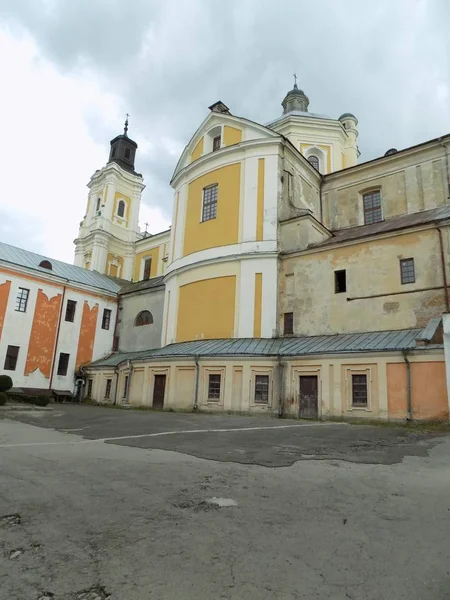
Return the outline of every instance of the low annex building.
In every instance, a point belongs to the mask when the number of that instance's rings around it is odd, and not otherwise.
[[[448,420],[449,412],[444,345],[448,343],[450,218],[450,134],[403,150],[389,149],[382,157],[359,163],[358,119],[349,112],[335,118],[309,111],[309,97],[295,84],[282,101],[283,114],[264,125],[233,114],[221,100],[213,104],[181,154],[170,182],[174,193],[172,228],[160,233],[141,232],[137,224],[144,181],[135,168],[137,145],[128,135],[128,120],[123,133],[111,141],[108,163],[90,178],[87,206],[75,244],[75,263],[78,269],[117,286],[111,293],[118,307],[115,328],[100,357],[96,350],[83,366],[84,394],[97,402],[123,403],[164,409],[230,411],[297,415],[302,417]]]

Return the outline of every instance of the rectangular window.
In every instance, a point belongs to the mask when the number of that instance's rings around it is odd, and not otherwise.
[[[335,278],[335,293],[341,293],[346,292],[346,270],[339,270],[334,272]]]
[[[294,334],[293,333],[293,314],[294,313],[290,312],[288,313],[284,313],[284,335]]]
[[[125,149],[124,153],[125,159],[129,160],[130,158],[130,150],[129,148],[125,148]]]
[[[415,275],[414,258],[409,258],[407,259],[400,259],[401,284],[415,283]]]
[[[15,310],[19,312],[26,312],[27,305],[29,294],[29,289],[21,288],[19,286],[17,295],[16,300]]]
[[[20,347],[8,345],[7,349],[4,366],[4,370],[9,370],[14,371],[16,368],[19,350]]]
[[[218,188],[218,184],[213,185],[203,189],[203,198],[202,217],[202,221],[206,221],[208,220],[215,219],[217,216],[218,189]]]
[[[65,321],[72,322],[74,322],[75,313],[77,301],[69,300],[68,299],[66,308]]]
[[[128,387],[129,376],[127,375],[124,380],[123,398],[125,398],[127,397]]]
[[[88,379],[87,386],[87,391],[86,396],[89,398],[93,397],[92,396],[93,380],[94,379]]]
[[[70,355],[66,353],[60,353],[57,371],[57,375],[59,375],[63,376],[67,375],[69,361]]]
[[[371,224],[382,221],[381,198],[380,189],[363,195],[364,219],[364,224]]]
[[[119,336],[114,336],[113,342],[113,346],[112,348],[113,352],[117,352],[119,348]]]
[[[352,406],[361,407],[367,407],[367,375],[363,374],[357,374],[359,375],[352,374]]]
[[[151,268],[152,260],[151,258],[146,258],[144,263],[144,267],[143,280],[147,280],[150,279]]]
[[[107,330],[110,328],[111,314],[112,311],[109,309],[104,309],[103,313],[102,324],[102,329]]]
[[[256,404],[268,404],[269,396],[269,375],[255,375],[255,395],[254,400]]]
[[[220,401],[221,378],[221,374],[209,374],[208,391],[208,401]]]
[[[213,137],[213,152],[219,150],[221,147],[221,135],[220,135]]]
[[[112,379],[107,379],[106,381],[105,398],[110,398],[111,389],[112,383]]]

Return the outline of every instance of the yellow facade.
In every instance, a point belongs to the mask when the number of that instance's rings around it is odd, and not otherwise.
[[[242,140],[242,132],[240,129],[226,125],[224,125],[223,130],[223,146],[229,146],[240,143]]]
[[[195,161],[196,160],[202,156],[203,152],[204,143],[204,139],[202,136],[199,141],[197,143],[191,155],[191,162]]]
[[[141,270],[143,262],[148,258],[151,258],[151,264],[150,277],[156,277],[158,273],[159,249],[160,250],[159,246],[152,249],[140,252],[136,254],[135,258],[133,274],[133,281],[139,281],[141,278]]]
[[[112,213],[113,217],[113,221],[118,221],[123,218],[128,225],[129,220],[131,205],[131,199],[120,192],[116,192],[114,198],[113,212]],[[125,208],[124,217],[118,217],[117,212],[119,200],[123,200],[125,203]]]
[[[118,278],[122,277],[123,269],[123,257],[115,255],[112,253],[108,253],[106,263],[105,274],[114,277],[118,277]]]
[[[188,188],[183,255],[214,247],[229,245],[238,242],[239,222],[240,194],[241,164],[235,163],[212,171],[196,179],[189,184]],[[203,192],[204,188],[214,184],[218,184],[217,218],[201,222],[202,214]]]
[[[177,342],[200,339],[228,338],[233,337],[234,331],[236,280],[236,276],[221,277],[197,281],[181,286],[179,292],[177,328]]]

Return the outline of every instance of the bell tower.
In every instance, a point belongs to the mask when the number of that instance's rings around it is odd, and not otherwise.
[[[111,140],[108,164],[95,172],[88,183],[89,192],[86,213],[81,222],[78,236],[75,242],[75,264],[90,270],[94,270],[104,274],[128,280],[132,279],[135,250],[134,245],[139,233],[138,222],[142,190],[145,188],[142,175],[135,171],[135,159],[138,146],[136,142],[128,137],[128,114],[123,133]]]

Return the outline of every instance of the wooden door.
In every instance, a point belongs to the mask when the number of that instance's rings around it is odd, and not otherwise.
[[[161,375],[154,375],[154,381],[153,400],[152,407],[158,409],[162,409],[164,404],[165,389],[166,381],[166,375],[165,374]]]
[[[302,418],[318,419],[318,376],[299,376],[300,381],[299,384],[299,417]]]

